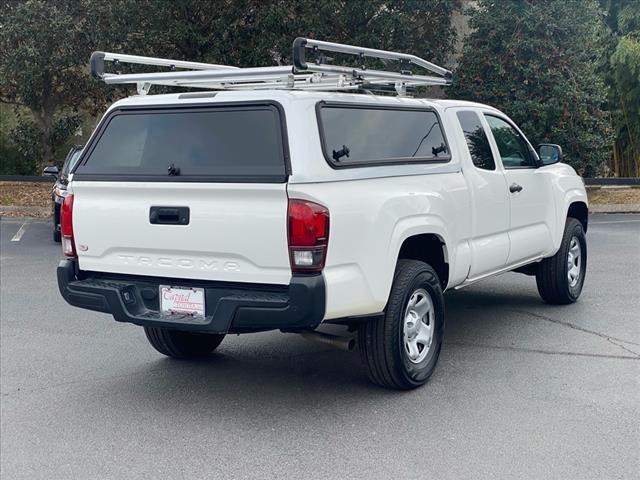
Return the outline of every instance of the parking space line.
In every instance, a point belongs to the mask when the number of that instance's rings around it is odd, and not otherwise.
[[[26,229],[27,222],[23,223],[19,229],[16,233],[11,240],[13,242],[19,242],[21,239]]]

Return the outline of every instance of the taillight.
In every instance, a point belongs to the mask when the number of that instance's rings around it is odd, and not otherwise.
[[[288,237],[291,268],[293,273],[307,273],[320,272],[324,267],[327,251],[329,235],[329,210],[325,207],[313,202],[297,199],[289,199],[288,206]]]
[[[65,256],[74,257],[76,256],[75,244],[73,236],[73,226],[72,219],[74,196],[73,194],[68,194],[65,198],[61,208],[60,220],[61,230],[61,240],[63,252]]]

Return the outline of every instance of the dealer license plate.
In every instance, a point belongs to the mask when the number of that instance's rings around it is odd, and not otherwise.
[[[205,292],[203,288],[193,288],[166,286],[160,286],[160,305],[162,313],[180,315],[191,315],[195,317],[205,317]]]

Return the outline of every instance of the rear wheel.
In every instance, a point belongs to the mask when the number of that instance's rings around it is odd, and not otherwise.
[[[552,304],[567,304],[575,302],[581,294],[585,278],[587,262],[587,250],[586,239],[582,224],[576,219],[568,217],[561,245],[557,253],[552,257],[545,259],[540,263],[536,276],[538,291],[545,302]]]
[[[425,383],[433,372],[439,356],[444,332],[444,300],[439,279],[432,267],[423,262],[412,260],[399,260],[388,304],[384,315],[363,323],[359,329],[359,346],[362,359],[366,366],[369,377],[374,383],[388,388],[403,389],[415,388]]]
[[[219,346],[225,336],[224,334],[211,334],[195,333],[155,327],[144,327],[146,336],[150,344],[159,352],[170,357],[180,359],[188,359],[201,358],[208,355]]]

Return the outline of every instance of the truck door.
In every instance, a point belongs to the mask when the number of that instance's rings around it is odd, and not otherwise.
[[[468,158],[463,163],[463,170],[469,186],[473,211],[472,220],[472,230],[470,243],[471,253],[471,267],[467,278],[472,279],[497,271],[505,266],[509,255],[509,235],[510,209],[508,187],[502,167],[494,158],[481,113],[471,109],[457,109],[456,116],[465,138]]]
[[[490,137],[493,141],[496,154],[500,157],[508,187],[508,193],[510,204],[510,224],[509,228],[510,248],[507,265],[515,265],[530,259],[534,259],[553,250],[553,245],[550,227],[555,222],[555,212],[550,182],[544,172],[538,169],[536,154],[522,133],[506,118],[493,114],[485,113],[485,118],[491,130]]]

